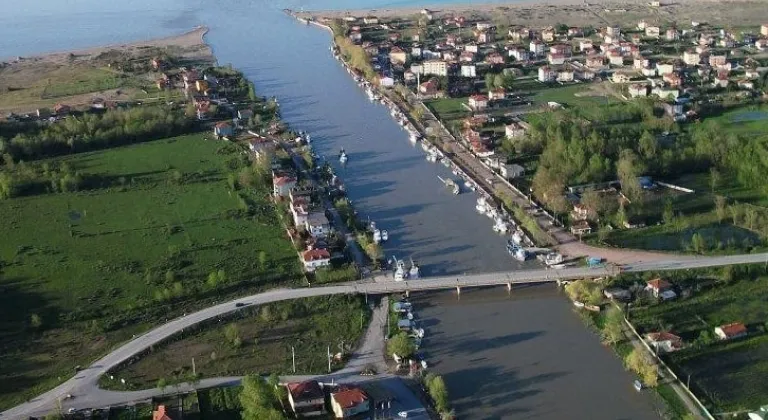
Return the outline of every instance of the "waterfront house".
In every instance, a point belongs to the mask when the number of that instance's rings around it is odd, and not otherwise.
[[[282,173],[273,173],[273,192],[274,196],[278,197],[287,197],[292,189],[297,185],[297,179],[293,176],[288,174]]]
[[[219,138],[225,137],[229,137],[234,135],[234,129],[233,125],[229,122],[224,121],[216,124],[214,128],[214,135]]]
[[[156,410],[153,411],[152,415],[152,419],[155,420],[174,420],[168,415],[168,411],[166,406],[164,405],[158,405]]]
[[[294,383],[288,383],[286,387],[288,391],[288,401],[293,411],[298,417],[313,416],[317,416],[325,414],[325,395],[320,385],[317,381],[311,380],[306,382]]]
[[[369,397],[362,389],[355,387],[348,387],[337,392],[331,394],[331,407],[336,418],[348,418],[368,412],[371,408]]]
[[[736,322],[728,324],[719,326],[714,329],[714,332],[717,337],[722,340],[728,340],[746,336],[748,331],[746,327],[743,323],[739,322]]]
[[[313,272],[317,269],[322,267],[329,266],[331,257],[329,251],[323,248],[316,248],[314,249],[308,249],[302,253],[302,259],[304,267],[307,272]]]
[[[362,33],[358,30],[351,30],[349,34],[349,38],[353,43],[358,44],[362,41]]]
[[[247,140],[249,149],[254,155],[257,159],[264,157],[274,152],[276,148],[275,143],[268,139],[263,137],[252,137]]]
[[[646,285],[645,290],[650,292],[655,298],[659,298],[663,300],[667,300],[674,299],[677,295],[672,289],[672,285],[667,281],[661,278],[658,278],[647,281]]]
[[[310,201],[309,197],[302,195],[294,195],[292,190],[290,196],[290,209],[294,222],[294,226],[305,226],[310,210]]]
[[[480,111],[486,109],[488,105],[488,97],[484,95],[478,95],[474,95],[470,97],[468,101],[468,105],[475,111]]]
[[[648,343],[654,349],[657,354],[673,352],[682,349],[683,343],[681,337],[668,332],[656,332],[652,333],[645,334],[645,339]]]
[[[307,231],[312,237],[317,238],[325,238],[330,232],[330,224],[327,218],[324,213],[320,212],[311,212],[308,216],[305,223],[305,227]]]
[[[572,234],[580,236],[592,233],[591,232],[591,227],[586,220],[581,220],[576,222],[571,226],[570,230]]]

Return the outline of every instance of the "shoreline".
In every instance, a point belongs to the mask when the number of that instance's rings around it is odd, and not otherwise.
[[[155,39],[130,41],[130,42],[110,44],[76,49],[46,52],[25,56],[0,58],[0,61],[12,62],[22,58],[22,61],[33,61],[60,56],[66,56],[70,55],[83,56],[96,55],[108,51],[118,49],[126,50],[147,47],[168,47],[175,46],[183,48],[203,47],[211,58],[215,58],[211,47],[204,39],[210,30],[207,26],[201,25],[183,33]]]

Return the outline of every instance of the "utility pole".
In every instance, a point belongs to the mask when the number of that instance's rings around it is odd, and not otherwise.
[[[295,355],[295,353],[294,346],[291,346],[292,356],[292,370],[295,375],[296,372]]]
[[[330,347],[329,345],[327,350],[328,364],[328,371],[330,374],[331,370],[331,360]]]
[[[196,371],[195,360],[193,356],[192,359],[192,364],[193,376],[196,376]]]

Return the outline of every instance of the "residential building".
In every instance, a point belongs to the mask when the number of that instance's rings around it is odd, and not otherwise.
[[[768,50],[768,39],[759,39],[754,42],[755,47],[760,51],[764,51]]]
[[[571,213],[571,218],[575,220],[586,220],[590,217],[590,212],[589,208],[585,205],[581,203],[574,204]]]
[[[422,58],[423,50],[421,46],[412,46],[411,51],[411,55],[413,58],[420,59]]]
[[[548,42],[553,42],[555,39],[556,33],[555,29],[551,27],[546,27],[548,28],[544,28],[541,32],[541,37],[543,41]]]
[[[527,61],[529,58],[529,52],[523,48],[517,47],[509,49],[509,56],[514,57],[516,61]]]
[[[219,138],[224,137],[229,137],[234,135],[234,129],[233,125],[229,122],[224,121],[216,124],[214,128],[214,135]]]
[[[173,420],[168,414],[167,409],[165,405],[158,405],[157,409],[153,411],[153,417],[152,415],[153,420]]]
[[[483,21],[479,21],[477,22],[476,23],[476,30],[478,30],[483,31],[492,29],[493,26],[491,22]]]
[[[404,64],[407,62],[408,54],[403,50],[396,46],[390,50],[389,57],[391,62],[397,64]]]
[[[768,23],[764,24],[762,24],[760,28],[760,34],[763,36],[768,36]]]
[[[679,350],[683,347],[683,342],[680,336],[667,332],[655,332],[653,333],[649,333],[645,335],[645,339],[648,343],[654,349],[657,354],[673,352]]]
[[[715,54],[711,55],[710,56],[708,61],[710,66],[715,67],[726,65],[727,59],[726,55],[713,55]]]
[[[628,94],[629,92],[630,97],[635,98],[640,97],[644,97],[648,96],[648,88],[647,84],[631,84],[628,89]]]
[[[604,65],[604,57],[600,55],[592,55],[586,58],[586,66],[592,68],[596,68],[598,69],[603,67]]]
[[[587,68],[580,68],[575,74],[575,78],[581,80],[585,81],[589,81],[594,80],[594,79],[596,75],[594,71],[590,70]]]
[[[525,129],[519,122],[513,122],[505,126],[505,136],[510,139],[523,136],[525,133]]]
[[[304,267],[307,272],[313,272],[319,268],[329,266],[331,258],[329,251],[325,249],[320,248],[316,249],[310,249],[302,252],[302,259]]]
[[[547,66],[543,66],[538,69],[538,80],[541,82],[551,82],[556,80],[557,76],[557,72],[552,68]]]
[[[729,81],[727,73],[719,72],[718,73],[711,84],[715,87],[724,88],[728,87]]]
[[[379,19],[375,16],[367,16],[363,18],[363,23],[368,24],[377,24],[379,23]]]
[[[632,74],[630,73],[623,72],[619,71],[615,71],[611,77],[611,81],[614,83],[628,83],[630,82],[632,78]]]
[[[324,213],[320,212],[311,212],[308,216],[305,223],[305,227],[307,231],[312,237],[317,238],[325,238],[330,232],[330,224],[327,218]]]
[[[671,63],[664,63],[658,62],[660,63],[656,63],[656,69],[658,74],[662,76],[665,74],[674,72],[674,65]]]
[[[429,60],[422,63],[421,70],[422,75],[427,75],[448,76],[448,66],[446,62],[441,60]]]
[[[722,340],[728,340],[746,336],[748,331],[746,327],[743,323],[739,322],[732,323],[716,327],[714,330],[715,335]]]
[[[464,46],[464,51],[468,51],[476,54],[477,53],[479,52],[479,48],[477,44],[475,43],[469,43]]]
[[[504,164],[499,167],[500,172],[502,176],[506,179],[514,179],[524,175],[525,171],[524,167],[518,164]]]
[[[457,53],[455,51],[447,50],[442,52],[442,59],[449,62],[454,61],[455,61],[457,57]],[[468,52],[462,52],[462,55],[467,53]],[[468,60],[471,62],[472,60],[473,59]]]
[[[624,64],[624,59],[620,51],[611,51],[606,55],[608,56],[610,65],[619,66],[623,66]]]
[[[647,282],[646,285],[645,290],[649,291],[654,297],[664,300],[674,299],[676,297],[676,293],[672,289],[672,285],[667,281],[661,278],[657,278]]]
[[[485,62],[490,65],[503,65],[505,61],[503,55],[497,52],[495,52],[488,54],[485,58]]]
[[[700,54],[696,52],[693,50],[688,50],[683,53],[683,61],[686,65],[690,65],[692,66],[700,64],[701,60]]]
[[[652,89],[651,94],[657,96],[662,99],[668,99],[675,100],[679,97],[680,93],[679,89],[677,88],[661,86],[657,86]]]
[[[450,46],[455,47],[459,44],[461,43],[461,37],[457,35],[450,34],[446,36],[446,44]]]
[[[644,19],[642,20],[641,20],[637,23],[636,28],[641,31],[644,31],[648,25],[648,24]]]
[[[661,31],[661,29],[657,26],[646,26],[645,30],[645,36],[651,38],[659,38]]]
[[[583,36],[584,32],[582,28],[576,27],[569,27],[567,34],[568,37],[574,37]]]
[[[493,31],[489,30],[485,30],[483,31],[478,31],[477,36],[477,42],[480,44],[486,44],[494,42],[495,38],[495,34]]]
[[[289,196],[291,190],[297,185],[297,181],[296,177],[288,174],[281,174],[273,173],[273,195],[281,197],[285,197]]]
[[[680,33],[677,29],[673,28],[672,28],[665,30],[665,40],[668,41],[676,41],[680,39]]]
[[[419,85],[419,93],[423,96],[427,96],[429,97],[437,95],[439,92],[439,87],[437,79],[431,79]]]
[[[672,87],[677,87],[681,86],[682,82],[681,76],[674,72],[670,73],[667,73],[662,76],[662,80],[667,84]]]
[[[621,35],[621,31],[620,27],[616,26],[610,26],[605,28],[605,31],[606,35],[620,37]]]
[[[505,99],[506,95],[506,93],[505,89],[501,88],[497,88],[490,90],[488,93],[488,97],[489,101],[497,100],[501,100]]]
[[[635,57],[633,60],[633,68],[639,70],[643,69],[644,68],[650,67],[651,63],[650,59],[643,57]]]
[[[653,77],[657,76],[657,72],[656,67],[652,66],[650,67],[646,67],[642,69],[640,71],[643,76],[649,77]]]
[[[290,202],[290,209],[294,222],[294,226],[305,226],[308,216],[310,212],[310,202],[309,197],[302,195],[294,195],[292,190],[289,194],[291,199]]]
[[[547,54],[547,60],[550,65],[563,65],[565,62],[565,56],[561,54],[557,53],[553,53],[551,52]]]
[[[570,67],[566,67],[557,72],[557,75],[556,80],[559,82],[573,82],[575,77],[575,73]]]
[[[540,56],[544,54],[545,53],[546,45],[542,42],[538,40],[532,40],[529,44],[529,50],[533,56]]]
[[[594,47],[593,43],[590,39],[586,39],[584,40],[580,40],[579,43],[579,51],[582,52],[586,52],[591,51]]]
[[[591,227],[586,220],[582,220],[575,223],[571,226],[570,230],[572,234],[580,236],[592,233],[591,232]]]
[[[288,391],[288,401],[294,413],[299,417],[312,416],[317,416],[325,414],[325,395],[320,385],[317,381],[312,380],[310,381],[295,383],[288,383],[286,387]]]
[[[508,34],[509,38],[513,41],[517,42],[529,40],[531,36],[531,32],[529,28],[522,27],[524,28],[515,28],[509,29]]]
[[[461,66],[460,73],[462,77],[474,78],[477,75],[476,70],[476,66],[472,64],[465,64]]]
[[[565,57],[570,57],[572,54],[572,48],[570,45],[566,44],[557,44],[551,46],[549,52],[553,54],[559,54]]]
[[[472,95],[468,101],[468,105],[475,111],[480,111],[486,109],[488,105],[488,97],[485,95],[481,95]]]
[[[756,79],[760,77],[760,74],[757,69],[753,68],[749,68],[745,70],[745,77],[748,79],[752,80]]]
[[[261,137],[254,137],[248,140],[248,146],[250,151],[254,154],[256,158],[260,158],[264,156],[268,155],[274,152],[276,148],[275,143],[267,138]]]
[[[331,394],[331,406],[336,418],[348,418],[369,411],[371,407],[368,395],[361,389],[356,387],[351,387]]]

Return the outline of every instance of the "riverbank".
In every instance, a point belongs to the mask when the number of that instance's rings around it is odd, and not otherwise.
[[[634,23],[643,18],[653,18],[657,23],[684,22],[694,20],[715,24],[731,24],[738,21],[740,27],[757,26],[763,23],[765,2],[755,0],[733,0],[727,1],[705,0],[686,0],[671,2],[662,1],[660,7],[650,7],[647,0],[632,0],[585,2],[578,0],[549,0],[542,2],[524,1],[503,3],[443,5],[427,7],[379,8],[347,10],[319,10],[302,12],[298,15],[303,18],[327,19],[342,18],[349,16],[376,16],[381,18],[408,17],[420,14],[425,8],[437,16],[450,14],[489,20],[499,25],[547,26],[567,22],[571,25],[584,26],[603,26],[607,24],[623,24]]]

